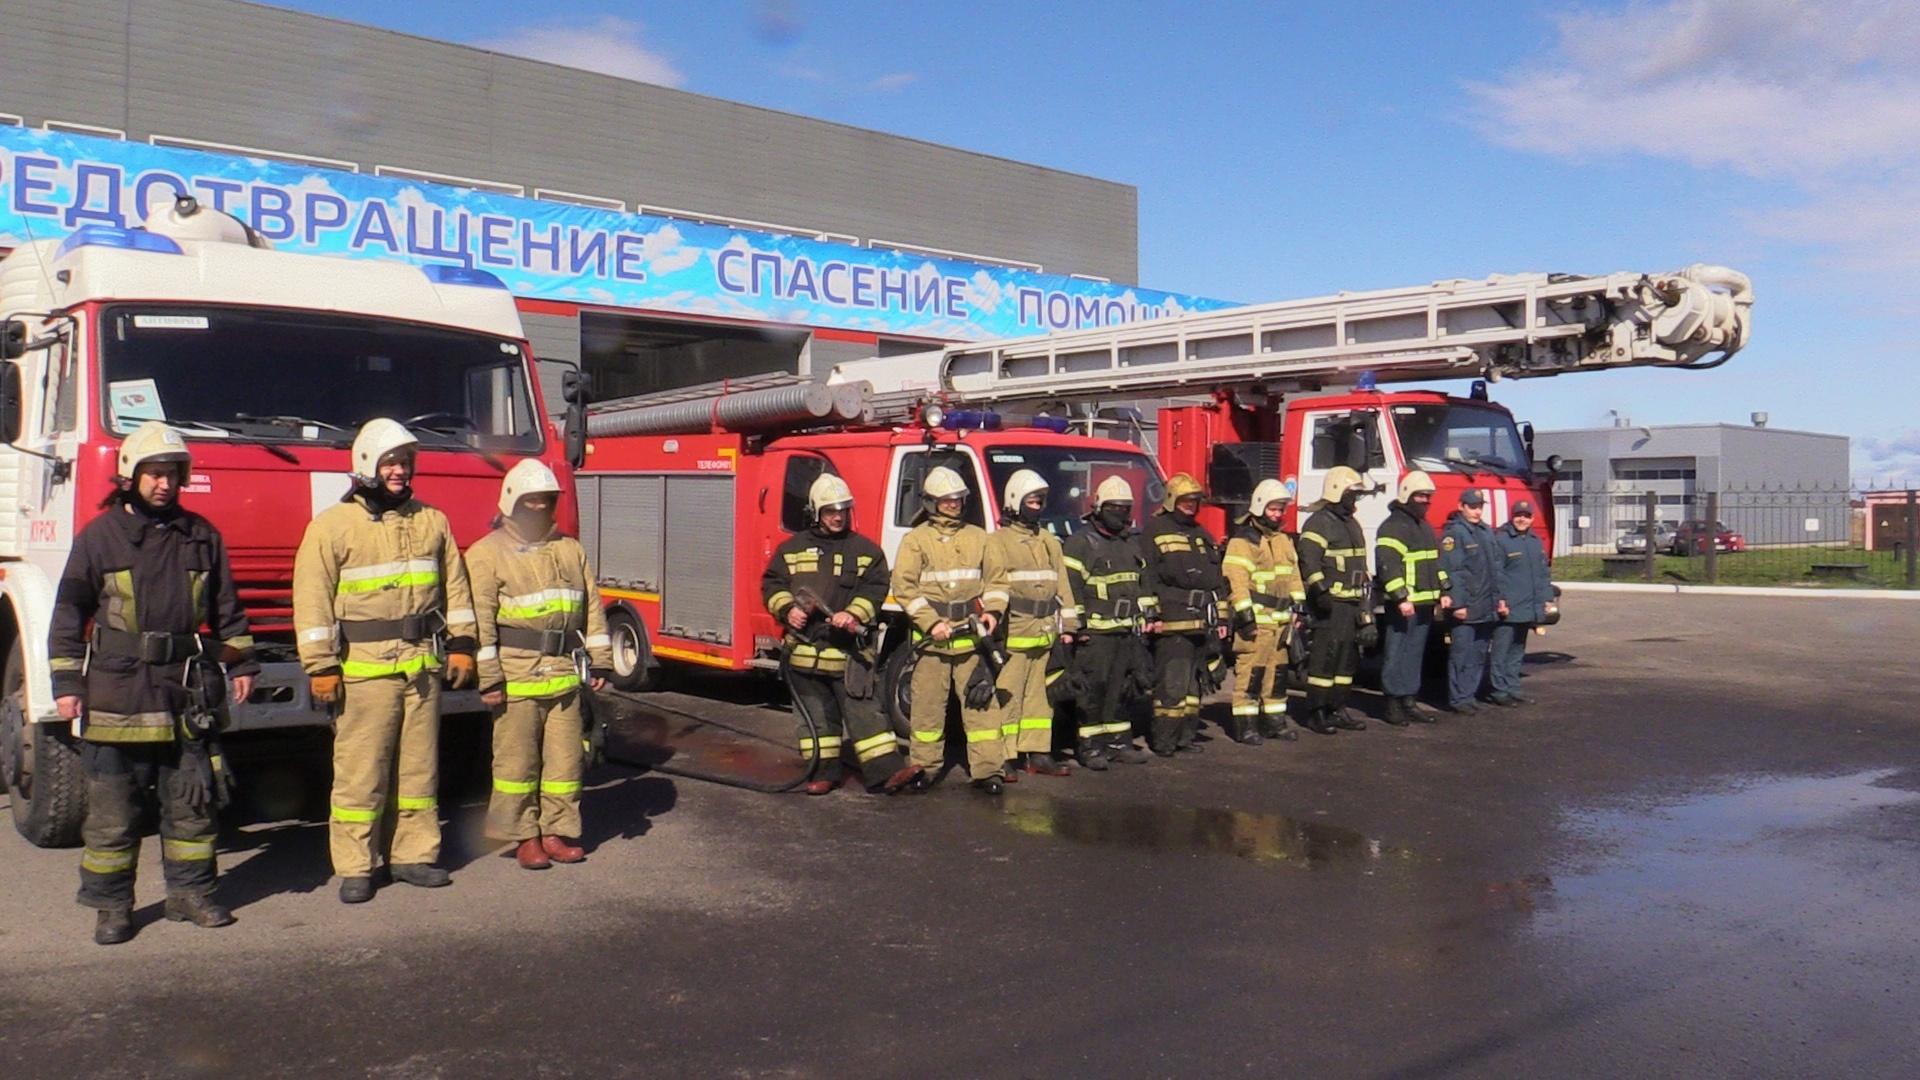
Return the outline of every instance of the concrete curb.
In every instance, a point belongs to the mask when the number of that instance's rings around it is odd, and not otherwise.
[[[1603,582],[1555,582],[1562,590],[1598,592],[1707,595],[1722,596],[1819,598],[1826,599],[1920,601],[1920,590],[1913,591],[1890,589],[1764,587],[1719,586],[1652,583]]]

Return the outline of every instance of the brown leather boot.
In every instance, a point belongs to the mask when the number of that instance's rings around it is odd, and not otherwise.
[[[921,767],[909,764],[894,773],[882,786],[882,790],[890,795],[913,783],[923,772]]]
[[[515,854],[517,862],[523,869],[534,870],[542,870],[550,868],[551,862],[543,846],[541,837],[527,838],[519,844]]]
[[[541,848],[553,862],[568,864],[583,862],[587,854],[581,847],[570,845],[561,837],[553,835],[543,835],[540,839]]]

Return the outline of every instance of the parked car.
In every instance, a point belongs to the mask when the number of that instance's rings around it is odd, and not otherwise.
[[[1685,557],[1704,552],[1710,534],[1714,546],[1720,553],[1746,551],[1746,542],[1743,536],[1733,530],[1723,522],[1714,522],[1710,528],[1705,520],[1693,520],[1682,523],[1672,536],[1669,548],[1672,554]]]
[[[1646,550],[1646,524],[1630,525],[1616,541],[1616,552],[1620,554],[1644,554]],[[1676,526],[1668,522],[1657,522],[1655,529],[1655,550],[1671,551]]]

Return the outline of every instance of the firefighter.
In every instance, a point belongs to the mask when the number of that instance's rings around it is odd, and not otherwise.
[[[594,574],[580,542],[557,531],[555,516],[562,485],[548,466],[531,459],[514,464],[503,480],[495,529],[468,550],[465,559],[477,623],[477,667],[482,699],[493,712],[492,790],[485,827],[488,838],[515,843],[517,864],[531,871],[584,860],[585,850],[566,841],[581,836],[580,795],[586,762],[583,690],[602,690],[611,667],[611,644]]]
[[[1515,502],[1508,522],[1495,532],[1498,591],[1502,605],[1501,618],[1494,630],[1491,651],[1492,703],[1506,708],[1527,703],[1519,690],[1528,635],[1542,629],[1549,610],[1556,601],[1544,544],[1539,534],[1533,531],[1536,512],[1530,499]]]
[[[1412,470],[1401,479],[1396,498],[1376,535],[1375,564],[1387,612],[1383,629],[1382,691],[1387,699],[1385,722],[1401,727],[1413,722],[1432,723],[1435,718],[1418,705],[1424,656],[1437,605],[1444,614],[1451,602],[1442,592],[1446,574],[1440,569],[1438,543],[1434,529],[1426,519],[1436,485],[1424,471]]]
[[[1265,479],[1256,485],[1242,526],[1228,541],[1222,563],[1223,574],[1229,584],[1232,621],[1240,642],[1235,665],[1235,688],[1232,708],[1236,741],[1257,746],[1267,738],[1297,740],[1299,734],[1286,726],[1288,652],[1284,644],[1295,603],[1306,599],[1293,542],[1280,527],[1293,493],[1278,479]]]
[[[949,699],[958,692],[962,700],[961,718],[967,741],[968,771],[974,788],[986,794],[1000,794],[1004,786],[1003,767],[1009,755],[990,695],[980,705],[968,706],[966,690],[979,664],[980,633],[992,634],[996,619],[990,611],[973,619],[975,605],[984,592],[983,563],[988,536],[984,529],[964,521],[962,515],[970,492],[962,478],[949,467],[937,466],[928,471],[922,485],[923,504],[912,530],[901,540],[890,589],[911,621],[916,659],[911,680],[911,763],[923,770],[908,787],[922,792],[944,761],[944,733]]]
[[[1126,479],[1116,475],[1103,480],[1096,491],[1094,509],[1084,518],[1089,527],[1075,531],[1063,544],[1063,561],[1074,600],[1083,617],[1072,655],[1072,672],[1081,678],[1086,691],[1077,709],[1076,758],[1087,769],[1104,772],[1113,760],[1142,765],[1150,758],[1134,745],[1128,707],[1136,682],[1131,667],[1136,663],[1142,631],[1154,609],[1154,594],[1142,590],[1142,572],[1145,567],[1134,528],[1135,496]]]
[[[1192,476],[1180,472],[1168,480],[1164,503],[1141,536],[1141,553],[1147,565],[1146,576],[1156,596],[1158,623],[1154,636],[1155,702],[1149,744],[1154,753],[1164,757],[1180,752],[1199,753],[1203,749],[1194,743],[1202,694],[1203,669],[1228,634],[1226,584],[1220,573],[1218,545],[1195,518],[1203,502],[1203,489]]]
[[[411,486],[418,441],[402,424],[382,417],[365,423],[352,443],[352,486],[340,503],[318,514],[309,525],[295,559],[293,607],[298,648],[315,703],[336,708],[329,842],[343,903],[361,903],[373,898],[375,873],[384,861],[393,879],[421,887],[444,887],[451,879],[438,865],[440,830],[437,807],[438,710],[442,676],[456,689],[475,684],[475,618],[465,569],[446,515],[415,498]]]
[[[78,721],[88,793],[78,903],[96,910],[96,943],[119,944],[135,936],[131,918],[139,849],[146,821],[157,813],[166,891],[165,918],[211,928],[233,923],[230,911],[215,902],[217,811],[224,801],[225,765],[218,751],[216,716],[225,696],[224,664],[235,701],[247,699],[259,668],[221,535],[205,518],[179,507],[178,499],[190,476],[190,451],[177,429],[149,420],[124,439],[119,450],[116,489],[106,501],[107,511],[78,532],[56,590],[48,646],[55,706],[63,719]]]
[[[1023,468],[1010,475],[1005,488],[1003,527],[989,537],[985,550],[983,606],[1006,621],[1005,644],[1011,656],[996,680],[996,703],[1009,760],[1025,772],[1054,776],[1070,775],[1070,767],[1052,758],[1054,711],[1047,694],[1048,659],[1061,633],[1071,634],[1079,628],[1079,614],[1068,579],[1061,543],[1042,523],[1050,488],[1037,472]]]
[[[1335,466],[1325,476],[1321,500],[1302,528],[1297,545],[1305,586],[1315,620],[1309,651],[1305,727],[1319,734],[1335,734],[1339,729],[1364,730],[1367,724],[1344,709],[1358,665],[1369,583],[1364,534],[1354,515],[1358,499],[1365,491],[1361,475],[1348,466]]]
[[[1483,521],[1485,500],[1480,491],[1471,489],[1462,495],[1459,509],[1447,520],[1441,541],[1440,570],[1445,574],[1443,593],[1449,605],[1449,708],[1456,713],[1470,716],[1478,711],[1475,700],[1486,677],[1491,634],[1499,619],[1506,614],[1506,603],[1499,598],[1494,534]]]
[[[823,796],[838,787],[842,779],[842,754],[850,743],[867,791],[893,793],[910,784],[921,771],[904,760],[874,691],[873,656],[865,637],[888,596],[888,563],[879,545],[851,529],[854,496],[843,478],[829,473],[815,478],[808,493],[807,512],[812,527],[777,546],[762,577],[762,600],[782,628],[789,684],[800,716],[798,742],[802,755],[818,761],[806,792]]]

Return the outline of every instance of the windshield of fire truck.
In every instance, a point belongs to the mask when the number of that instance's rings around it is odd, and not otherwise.
[[[1428,471],[1527,473],[1531,466],[1523,441],[1509,413],[1493,406],[1464,403],[1429,404],[1396,404],[1392,409],[1395,428],[1403,453],[1411,466]]]
[[[103,416],[110,430],[124,434],[148,419],[164,419],[193,437],[345,444],[365,421],[382,416],[406,423],[427,447],[535,454],[542,448],[542,427],[534,413],[521,344],[476,332],[335,313],[205,305],[124,304],[106,307],[99,324]]]
[[[1099,485],[1111,476],[1122,477],[1134,493],[1136,524],[1141,524],[1164,497],[1164,485],[1152,460],[1142,453],[1084,447],[1003,445],[990,447],[985,452],[996,511],[1004,516],[1004,491],[1011,476],[1020,469],[1032,469],[1049,483],[1048,502],[1042,518],[1047,528],[1062,538],[1085,526],[1082,519],[1092,509],[1091,502]]]

